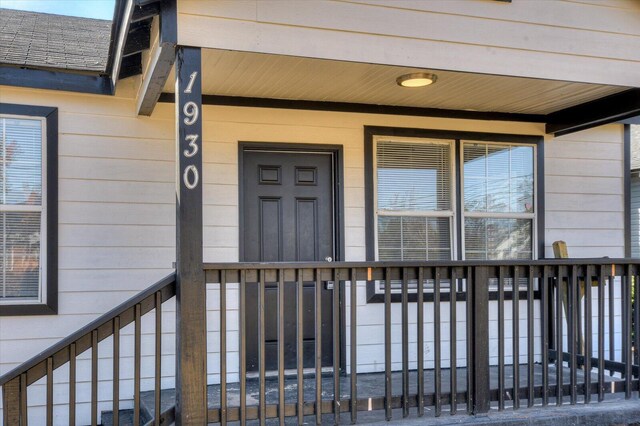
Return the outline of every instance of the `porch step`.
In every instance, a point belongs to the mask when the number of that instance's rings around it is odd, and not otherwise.
[[[124,409],[119,411],[119,425],[132,425],[134,418],[134,409]],[[101,414],[101,426],[113,426],[114,415],[113,411],[103,411]],[[151,419],[147,410],[141,407],[140,424],[144,424]]]
[[[493,410],[488,415],[480,416],[470,416],[463,413],[452,416],[444,410],[440,418],[429,417],[418,418],[414,414],[402,420],[402,410],[393,410],[393,419],[391,424],[405,426],[431,425],[438,426],[463,425],[504,426],[635,426],[640,426],[640,405],[635,394],[631,400],[625,400],[623,395],[609,395],[615,397],[614,399],[571,406],[567,405],[560,407],[544,407],[522,408],[516,411],[510,409],[500,412]],[[367,422],[359,416],[358,424],[364,426],[378,426],[391,423],[381,420]],[[430,416],[426,412],[424,416]],[[347,423],[347,417],[343,417]]]

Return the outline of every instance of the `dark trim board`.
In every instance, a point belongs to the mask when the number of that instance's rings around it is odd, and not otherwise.
[[[471,111],[416,107],[354,103],[322,101],[294,100],[214,95],[203,95],[203,105],[210,105],[265,108],[306,110],[376,114],[435,117],[480,120],[501,121],[534,122],[545,123],[546,115]],[[174,94],[165,92],[160,95],[159,102],[174,103]]]
[[[59,70],[51,70],[27,68],[22,68],[10,66],[0,66],[0,85],[41,89],[66,91],[84,93],[103,95],[112,95],[114,92],[114,88],[110,78],[106,76],[75,73]]]
[[[625,91],[588,102],[564,109],[547,115],[546,133],[552,133],[556,137],[586,129],[631,118],[640,115],[640,88],[634,88]]]
[[[58,109],[53,107],[34,106],[14,104],[0,104],[0,114],[44,117],[46,121],[46,180],[47,184],[46,201],[47,241],[46,252],[46,287],[47,295],[45,304],[24,304],[0,305],[0,316],[33,315],[48,315],[57,314],[58,308]]]
[[[630,124],[624,124],[624,154],[623,152],[624,159],[623,163],[624,187],[624,257],[631,257],[632,252],[631,229],[631,128]]]
[[[537,247],[532,248],[537,251],[537,259],[545,259],[545,244],[544,240],[545,222],[544,153],[544,140],[541,136],[476,132],[455,131],[369,126],[364,126],[364,147],[365,195],[365,225],[366,257],[367,261],[375,261],[375,231],[374,210],[373,141],[374,136],[384,136],[429,138],[455,140],[456,184],[456,215],[455,220],[458,231],[456,235],[457,250],[456,254],[458,258],[462,259],[462,215],[461,186],[459,149],[461,140],[469,140],[493,142],[501,142],[524,143],[536,145],[536,164],[537,186],[535,195],[536,199],[536,231]],[[371,281],[367,286],[367,302],[384,302],[383,294],[375,293],[374,285]],[[392,302],[401,302],[400,294],[392,294]],[[425,292],[425,301],[430,297]]]

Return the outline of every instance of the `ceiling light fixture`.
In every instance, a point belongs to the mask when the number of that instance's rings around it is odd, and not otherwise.
[[[396,79],[397,84],[403,87],[407,87],[411,88],[422,87],[430,85],[436,82],[437,78],[435,74],[423,72],[419,72],[402,75]]]

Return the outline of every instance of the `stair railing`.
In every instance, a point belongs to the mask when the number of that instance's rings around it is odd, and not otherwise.
[[[45,416],[47,426],[54,424],[54,386],[68,386],[68,401],[59,401],[68,405],[68,424],[75,425],[77,410],[77,357],[86,351],[90,351],[90,387],[91,425],[98,425],[98,362],[99,358],[98,343],[112,336],[112,396],[113,426],[119,426],[120,400],[120,381],[133,379],[134,390],[133,397],[133,422],[135,426],[146,419],[141,419],[141,377],[142,317],[151,311],[155,311],[155,360],[154,407],[153,418],[145,423],[152,424],[170,424],[173,420],[173,405],[163,411],[161,407],[162,345],[162,305],[176,295],[176,276],[172,273],[145,290],[100,317],[81,329],[24,363],[0,377],[3,399],[3,424],[7,426],[24,426],[28,424],[28,411],[27,388],[45,377],[46,389]],[[133,377],[122,377],[120,366],[121,354],[121,330],[132,322],[134,330],[134,356]],[[54,371],[65,365],[69,366],[67,383],[54,383]]]

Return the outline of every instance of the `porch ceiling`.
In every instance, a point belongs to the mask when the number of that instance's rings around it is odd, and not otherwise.
[[[461,110],[531,114],[547,114],[609,95],[625,91],[628,87],[600,85],[560,81],[410,68],[403,67],[254,53],[211,49],[202,49],[202,93],[211,95],[356,103]],[[398,76],[415,71],[429,71],[437,74],[439,80],[434,84],[423,88],[411,89],[398,86],[395,81]],[[164,88],[164,92],[174,92],[174,76],[173,71]]]

